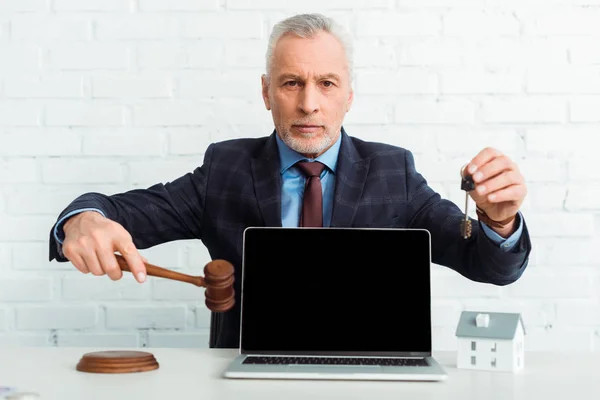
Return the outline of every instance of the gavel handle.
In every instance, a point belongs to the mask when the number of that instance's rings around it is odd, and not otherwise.
[[[199,276],[193,276],[185,274],[170,270],[148,263],[144,263],[146,268],[147,275],[157,277],[179,281],[189,283],[199,287],[205,287],[205,281],[203,277]],[[121,255],[115,254],[117,260],[122,271],[132,272],[125,258]]]

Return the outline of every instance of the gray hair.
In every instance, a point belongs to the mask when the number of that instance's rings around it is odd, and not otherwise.
[[[333,35],[341,43],[346,55],[350,80],[351,83],[353,79],[353,50],[351,37],[343,27],[333,20],[321,14],[315,13],[310,14],[299,14],[288,18],[277,23],[273,28],[269,41],[266,56],[266,75],[269,82],[273,58],[274,49],[279,39],[285,34],[292,33],[303,38],[311,38],[320,31],[324,31]]]

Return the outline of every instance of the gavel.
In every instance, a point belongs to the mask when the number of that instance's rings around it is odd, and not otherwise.
[[[146,262],[144,262],[146,269],[147,275],[151,276],[164,278],[189,283],[199,287],[205,287],[205,304],[211,311],[218,312],[226,311],[232,308],[235,303],[235,296],[233,287],[234,279],[234,269],[232,264],[225,260],[214,260],[205,265],[204,271],[205,276],[193,276],[166,269]],[[123,271],[132,272],[125,258],[121,255],[115,254],[121,270]]]

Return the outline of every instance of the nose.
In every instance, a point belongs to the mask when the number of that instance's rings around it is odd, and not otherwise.
[[[299,103],[299,107],[305,114],[309,115],[318,111],[319,109],[319,94],[317,89],[314,85],[310,84],[306,84],[303,89],[300,96]]]

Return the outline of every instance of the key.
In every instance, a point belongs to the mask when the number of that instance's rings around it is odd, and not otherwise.
[[[467,174],[463,176],[462,170],[461,172],[461,189],[465,191],[466,195],[465,202],[465,207],[464,218],[461,222],[461,235],[464,239],[468,239],[471,235],[472,231],[472,225],[471,221],[468,216],[469,191],[475,190],[475,185],[471,175]]]

